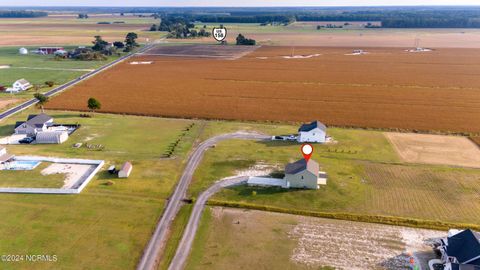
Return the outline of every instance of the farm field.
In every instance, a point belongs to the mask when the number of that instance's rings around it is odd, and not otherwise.
[[[161,157],[171,143],[175,141],[193,121],[142,117],[97,114],[92,118],[80,118],[76,112],[49,112],[59,123],[78,123],[83,126],[73,134],[68,141],[61,145],[14,145],[6,147],[9,153],[17,155],[31,155],[101,159],[106,161],[105,167],[93,179],[80,195],[65,196],[26,194],[0,194],[0,237],[2,241],[0,245],[0,254],[57,254],[58,262],[54,264],[46,262],[33,264],[35,269],[69,269],[73,268],[96,269],[114,269],[135,267],[161,213],[165,202],[177,180],[185,157],[197,135],[199,128],[195,126],[183,136],[175,151],[173,159],[162,159]],[[132,174],[128,179],[117,179],[105,171],[109,165],[116,164],[118,168],[124,161],[131,161],[134,167]],[[15,121],[26,119],[27,114],[38,112],[35,110],[28,110],[3,121],[0,127],[0,136],[6,136],[12,133]],[[0,262],[0,269],[33,269],[30,263],[12,264]],[[105,146],[103,151],[88,150],[87,144]],[[79,141],[85,146],[77,149],[71,146]],[[12,182],[18,176],[9,171]],[[106,185],[107,181],[112,181],[114,185]],[[56,181],[63,183],[63,176]],[[0,178],[3,183],[5,173]]]
[[[409,269],[407,252],[416,251],[415,255],[419,264],[425,269],[427,260],[434,257],[432,250],[426,242],[428,239],[445,236],[445,232],[354,222],[324,219],[257,211],[212,207],[205,211],[186,269],[318,269],[350,269],[354,270]]]
[[[480,48],[480,30],[476,29],[391,29],[387,28],[373,29],[328,29],[316,30],[316,26],[324,24],[326,22],[297,22],[286,26],[277,25],[259,26],[259,24],[242,24],[226,23],[222,24],[228,29],[227,41],[234,45],[236,36],[240,33],[254,39],[261,45],[292,46],[312,46],[335,47],[379,47],[402,48],[414,46],[415,39],[419,38],[421,47],[442,48]],[[219,25],[214,23],[201,23],[196,26],[201,27],[206,24],[208,29]],[[205,43],[212,39],[204,39]]]
[[[5,38],[0,41],[0,46],[18,46],[41,45],[91,45],[92,37],[96,35],[100,35],[106,40],[112,42],[118,40],[123,41],[127,32],[136,32],[139,36],[139,42],[144,43],[147,38],[151,40],[159,38],[165,33],[147,31],[153,23],[159,23],[152,18],[141,18],[134,16],[121,16],[105,15],[91,16],[87,19],[77,19],[77,14],[65,14],[40,18],[0,19],[0,34]],[[99,22],[110,22],[113,24],[96,24]],[[121,21],[125,23],[112,23],[116,21]]]
[[[465,137],[461,137],[434,135],[420,134],[396,133],[385,133],[385,136],[388,138],[403,161],[414,163],[440,164],[458,166],[480,168],[480,151],[478,146],[469,139]]]
[[[85,110],[83,101],[94,95],[103,103],[102,112],[109,112],[174,117],[271,121],[309,121],[317,119],[329,125],[452,132],[480,133],[480,119],[479,72],[480,51],[476,49],[441,49],[424,53],[408,53],[401,49],[383,48],[371,48],[366,55],[349,55],[354,48],[292,47],[264,46],[236,61],[187,57],[141,56],[133,60],[154,62],[150,65],[133,65],[123,63],[77,86],[52,100],[48,107],[54,109]],[[132,89],[139,91],[141,95],[131,96]],[[300,58],[288,58],[293,53]]]
[[[8,66],[0,69],[0,84],[6,87],[10,87],[16,80],[24,78],[33,85],[37,85],[41,87],[38,91],[42,93],[46,92],[57,86],[61,85],[108,63],[117,59],[119,56],[109,56],[107,60],[99,61],[55,60],[54,55],[38,55],[34,54],[22,55],[18,54],[18,47],[0,47],[0,66]],[[0,110],[4,110],[14,105],[26,100],[31,99],[36,91],[33,87],[29,90],[13,94],[4,92],[0,92]],[[52,81],[56,84],[52,87],[48,87],[45,83],[47,81]],[[32,50],[39,48],[37,47],[27,47],[27,49]],[[72,48],[67,46],[66,48]]]
[[[382,132],[344,129],[329,129],[329,133],[339,143],[332,145],[316,145],[313,158],[320,163],[320,170],[328,172],[328,185],[317,190],[286,190],[278,188],[262,188],[241,186],[222,190],[211,199],[215,200],[245,203],[289,209],[336,213],[353,213],[363,215],[373,215],[392,216],[461,223],[479,224],[480,220],[479,212],[480,208],[480,184],[480,170],[436,165],[402,163],[396,152]],[[189,197],[195,197],[218,179],[239,174],[259,173],[265,175],[271,172],[282,171],[286,163],[302,158],[298,150],[298,144],[291,144],[283,142],[269,142],[263,143],[244,141],[228,141],[220,143],[213,149],[207,152],[203,161],[195,173],[188,193]],[[222,124],[217,124],[220,133]],[[215,130],[215,126],[211,124],[209,128]]]

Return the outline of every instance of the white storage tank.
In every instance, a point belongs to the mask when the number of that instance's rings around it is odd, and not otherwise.
[[[22,48],[19,49],[19,54],[23,55],[27,55],[28,54],[28,50],[27,49],[22,47]]]

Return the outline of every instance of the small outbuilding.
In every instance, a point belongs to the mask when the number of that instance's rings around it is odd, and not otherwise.
[[[299,132],[298,136],[297,141],[303,143],[307,142],[312,143],[325,143],[327,138],[326,131],[327,130],[326,126],[322,123],[318,121],[314,121],[308,124],[304,124],[299,128],[298,132]]]
[[[118,177],[121,178],[128,178],[131,173],[131,172],[133,168],[132,164],[129,162],[125,162],[121,168],[118,172]]]
[[[38,144],[60,144],[68,140],[69,137],[68,132],[64,131],[41,131],[36,134],[36,137],[35,142]]]

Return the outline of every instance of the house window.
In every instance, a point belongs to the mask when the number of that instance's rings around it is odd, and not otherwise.
[[[304,178],[304,176],[301,176],[302,181]]]

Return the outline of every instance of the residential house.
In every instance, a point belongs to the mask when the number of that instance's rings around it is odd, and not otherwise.
[[[468,269],[475,270],[480,268],[480,233],[468,229],[462,231],[450,230],[447,238],[442,239],[439,249],[442,255],[442,259],[445,263],[445,270],[459,270]]]
[[[304,159],[302,159],[295,162],[287,164],[285,170],[285,178],[287,188],[298,188],[315,189],[319,189],[321,185],[326,185],[326,175],[324,172],[320,173],[319,168],[319,164],[315,161],[310,159],[308,162]]]
[[[325,143],[326,141],[326,126],[322,123],[318,121],[314,121],[310,123],[302,125],[298,130],[299,134],[297,140],[302,143],[308,142],[310,143],[314,142],[315,143]]]
[[[131,173],[131,172],[133,168],[132,164],[129,162],[125,162],[121,168],[118,173],[118,177],[121,178],[128,178]]]
[[[25,134],[29,136],[36,136],[38,132],[47,131],[48,127],[52,125],[53,125],[53,118],[50,116],[43,113],[42,114],[36,115],[29,115],[26,122],[17,122],[15,126],[15,134]]]
[[[20,79],[20,80],[15,81],[12,86],[12,88],[8,88],[7,87],[6,92],[10,92],[14,93],[18,92],[25,91],[33,87],[33,86],[31,83],[24,79]]]
[[[56,51],[63,50],[65,49],[63,47],[40,47],[37,51],[41,54],[54,54]]]

